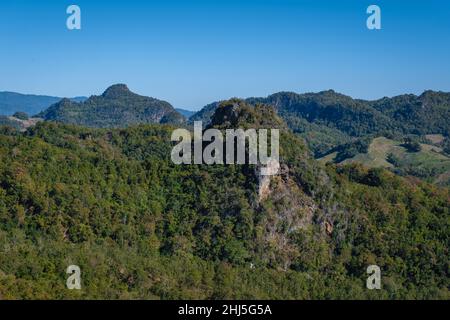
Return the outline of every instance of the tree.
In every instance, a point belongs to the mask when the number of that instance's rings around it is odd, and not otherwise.
[[[410,152],[420,152],[422,148],[419,142],[416,140],[410,137],[408,137],[404,139],[404,143],[403,146]]]
[[[29,120],[29,117],[27,113],[23,112],[17,112],[13,114],[13,118],[14,117],[20,120]]]

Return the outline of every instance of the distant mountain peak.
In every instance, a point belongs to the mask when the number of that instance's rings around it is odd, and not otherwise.
[[[117,98],[126,95],[133,94],[129,89],[127,85],[125,84],[115,84],[106,89],[104,93],[101,95],[105,98]]]
[[[125,84],[116,84],[106,89],[101,96],[92,96],[84,102],[78,103],[65,99],[51,106],[47,109],[38,115],[45,120],[55,121],[91,127],[107,128],[114,127],[127,127],[132,125],[152,123],[164,123],[179,124],[185,121],[184,117],[179,113],[167,102],[153,98],[139,95],[131,92]]]

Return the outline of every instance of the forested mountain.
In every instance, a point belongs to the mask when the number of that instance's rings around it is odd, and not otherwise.
[[[142,125],[119,129],[96,129],[44,121],[22,133],[5,127],[0,132],[0,298],[66,298],[127,299],[142,298],[165,299],[321,299],[344,298],[399,299],[450,298],[448,270],[450,213],[450,191],[416,180],[399,177],[384,169],[368,169],[356,164],[326,166],[313,159],[304,141],[291,131],[270,106],[258,104],[254,107],[242,100],[230,100],[218,106],[209,125],[222,130],[235,127],[274,127],[280,129],[280,151],[281,173],[270,178],[269,187],[262,192],[258,167],[250,165],[174,165],[169,157],[174,143],[169,140],[174,127],[167,125]],[[82,290],[67,291],[65,269],[72,264],[79,265],[82,271]],[[366,267],[374,263],[382,268],[382,290],[366,290]]]
[[[100,128],[125,127],[136,124],[147,123],[180,123],[184,122],[184,117],[179,113],[167,102],[148,97],[138,95],[130,91],[126,85],[118,84],[110,87],[100,96],[92,96],[84,102],[78,103],[65,99],[53,105],[36,116],[47,120]]]
[[[0,92],[0,115],[8,116],[13,114],[19,111],[25,112],[30,115],[34,115],[42,111],[47,108],[51,105],[63,99],[62,98],[49,96],[35,95],[22,94],[13,92]],[[76,97],[69,99],[76,102],[80,102],[88,99],[84,97]]]
[[[317,156],[321,156],[340,144],[349,142],[356,137],[363,137],[369,135],[391,135],[400,136],[410,134],[420,135],[433,134],[440,134],[450,137],[450,93],[427,91],[420,96],[412,95],[406,95],[372,101],[354,99],[330,90],[317,93],[298,94],[290,92],[282,92],[271,95],[265,98],[250,98],[245,101],[252,103],[263,103],[275,107],[278,113],[287,123],[290,128],[307,140],[309,145]],[[218,104],[214,103],[207,106],[190,118],[191,121],[200,120],[208,122]]]

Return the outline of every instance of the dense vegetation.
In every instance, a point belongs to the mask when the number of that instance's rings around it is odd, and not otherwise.
[[[197,298],[265,298],[269,299],[338,298],[404,299],[409,298],[450,298],[448,266],[450,191],[414,180],[407,180],[382,169],[367,169],[357,164],[338,167],[331,165],[323,166],[313,159],[305,144],[287,128],[269,107],[251,107],[242,101],[234,100],[223,104],[216,112],[212,125],[220,129],[236,126],[275,126],[281,129],[281,174],[272,178],[269,193],[262,197],[258,194],[259,180],[257,167],[244,165],[174,165],[170,160],[172,126],[164,125],[143,125],[120,129],[92,129],[49,122],[40,123],[23,133],[4,127],[0,134],[0,298],[138,298],[161,299]],[[69,264],[80,265],[82,272],[82,291],[70,291],[65,288],[66,269]],[[371,263],[382,267],[382,291],[365,289],[366,269]]]
[[[341,164],[357,162],[367,167],[384,167],[401,176],[413,176],[428,182],[443,186],[450,186],[450,156],[443,149],[441,143],[430,144],[432,141],[422,141],[416,136],[408,136],[404,139],[400,140],[394,140],[383,137],[375,137],[367,136],[355,140],[332,149],[330,153],[318,160],[325,163],[329,162]]]
[[[369,146],[372,141],[372,136],[366,136],[366,137],[354,140],[348,143],[342,144],[330,150],[329,153],[337,152],[335,158],[333,159],[335,163],[339,163],[345,160],[353,157],[361,153],[367,153]]]
[[[179,113],[167,102],[148,97],[138,95],[130,91],[125,85],[120,84],[111,86],[100,96],[93,96],[83,102],[77,103],[65,98],[36,116],[47,120],[99,128],[124,127],[132,125],[147,123],[180,123],[184,122],[184,117]]]
[[[29,120],[29,115],[27,113],[19,111],[20,112],[15,112],[13,115],[14,118],[21,120]]]
[[[370,135],[399,136],[412,135],[440,134],[449,137],[450,135],[450,93],[427,91],[420,96],[406,95],[370,101],[355,99],[330,90],[317,93],[298,94],[290,92],[282,92],[271,95],[265,98],[250,98],[245,101],[252,103],[263,103],[275,107],[278,113],[293,131],[300,134],[309,144],[316,156],[320,157],[339,145],[351,142],[352,138]],[[200,120],[208,123],[219,103],[214,103],[205,107],[191,118],[191,121]]]
[[[448,144],[450,132],[450,93],[427,91],[420,96],[410,95],[404,95],[372,101],[358,100],[329,90],[317,93],[298,94],[290,92],[282,92],[271,95],[265,98],[250,98],[245,101],[252,104],[261,103],[273,106],[285,121],[290,129],[305,140],[317,159],[327,157],[335,163],[358,160],[358,154],[368,153],[368,148],[374,138],[383,137],[399,141],[405,141],[404,146],[412,152],[420,152],[421,143],[427,143],[425,136],[430,134],[444,136],[444,142],[437,144],[447,155],[449,149]],[[414,161],[398,162],[393,171],[402,175],[412,175],[428,181],[435,181],[440,184],[446,185],[450,184],[450,174],[446,165],[439,165],[440,160],[435,157],[420,157],[420,162]],[[214,103],[206,106],[190,118],[190,122],[201,120],[208,123],[220,103]]]
[[[448,155],[450,156],[450,137],[446,137],[442,143],[443,152]]]

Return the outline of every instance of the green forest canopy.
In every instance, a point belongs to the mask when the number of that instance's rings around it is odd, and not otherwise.
[[[415,180],[402,178],[382,169],[367,169],[357,164],[337,167],[333,165],[322,166],[312,158],[305,144],[288,129],[282,129],[280,150],[283,173],[271,181],[272,193],[264,199],[258,198],[258,177],[253,166],[201,165],[174,165],[170,160],[172,126],[165,125],[143,125],[120,129],[93,129],[47,122],[42,122],[22,133],[3,127],[0,136],[0,298],[14,299],[85,298],[204,299],[231,298],[282,299],[368,298],[372,299],[449,298],[448,256],[450,195],[448,190]],[[375,263],[382,268],[383,290],[373,291],[365,289],[366,267]],[[82,268],[82,291],[70,291],[65,288],[65,270],[72,263]],[[238,101],[239,119],[263,123],[266,115]]]

